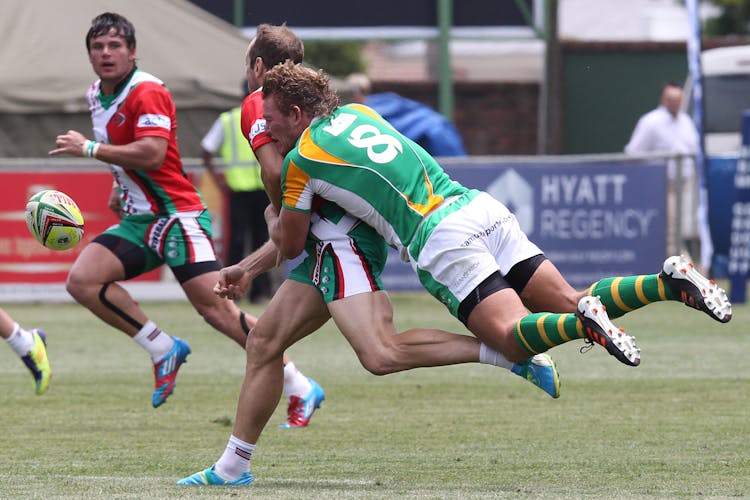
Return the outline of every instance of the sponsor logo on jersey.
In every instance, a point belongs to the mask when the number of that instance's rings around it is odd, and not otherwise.
[[[137,127],[156,127],[163,128],[167,130],[171,130],[171,119],[167,116],[163,115],[149,114],[145,114],[138,117]]]
[[[257,135],[266,131],[266,119],[257,119],[253,124],[251,128],[249,134],[249,138],[252,142]]]

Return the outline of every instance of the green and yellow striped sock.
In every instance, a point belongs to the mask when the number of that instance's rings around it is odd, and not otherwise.
[[[675,298],[670,289],[656,274],[634,276],[605,278],[595,283],[589,288],[588,295],[599,296],[610,318],[617,318],[629,312],[654,302],[671,300]]]
[[[534,313],[520,319],[514,327],[514,335],[521,346],[532,355],[544,352],[551,348],[573,340],[584,338],[584,334],[581,323],[575,314],[569,313],[560,314],[552,313]]]

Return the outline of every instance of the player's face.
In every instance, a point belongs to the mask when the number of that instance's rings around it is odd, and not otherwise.
[[[266,121],[266,132],[275,142],[275,147],[283,157],[293,149],[301,132],[295,122],[293,113],[285,114],[278,108],[275,97],[273,95],[263,99],[263,114]]]
[[[102,90],[106,93],[111,93],[116,85],[132,70],[135,64],[135,49],[128,48],[126,40],[113,29],[106,34],[91,39],[89,46],[89,58],[94,71],[102,81]]]

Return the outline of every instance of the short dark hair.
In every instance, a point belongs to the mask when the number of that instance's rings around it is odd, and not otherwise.
[[[269,69],[287,60],[291,60],[295,63],[301,63],[304,56],[304,47],[302,41],[284,24],[277,26],[264,23],[259,25],[256,31],[255,40],[249,51],[248,56],[250,67],[254,67],[255,61],[257,57],[261,58],[266,68]]]
[[[124,38],[129,49],[134,49],[136,46],[135,29],[132,23],[123,16],[115,13],[106,12],[97,16],[92,20],[90,28],[86,36],[86,49],[90,52],[90,43],[93,38],[109,33],[111,29],[115,29],[116,33]]]

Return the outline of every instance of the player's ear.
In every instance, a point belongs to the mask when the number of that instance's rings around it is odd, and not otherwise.
[[[261,76],[265,73],[267,69],[262,58],[262,57],[259,56],[255,58],[252,68],[255,73],[256,77],[260,77]]]
[[[294,122],[297,123],[301,122],[303,118],[303,113],[300,107],[295,105],[290,109],[290,114]]]

